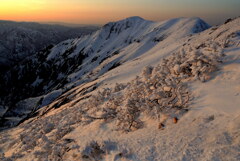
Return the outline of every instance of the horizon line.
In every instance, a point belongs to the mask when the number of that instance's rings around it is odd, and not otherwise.
[[[104,23],[80,23],[64,21],[38,21],[32,20],[34,21],[15,20],[9,19],[0,19],[0,21],[2,21],[17,22],[22,23],[35,23],[51,25],[58,25],[70,27],[74,27],[89,26],[102,26],[106,24],[111,22],[115,22],[126,19],[132,17],[137,17],[135,16],[129,16],[124,18],[112,21],[111,21]],[[216,24],[212,24],[207,21],[203,18],[196,16],[188,17],[184,16],[180,16],[178,17],[170,18],[162,20],[157,21],[155,20],[151,20],[149,21],[157,22],[161,22],[167,20],[175,19],[176,18],[199,18],[201,19],[207,23],[212,26],[220,25],[224,23],[224,22],[222,23]],[[228,19],[233,19],[238,17],[229,17]],[[140,16],[136,16],[139,17],[144,19],[145,20],[149,20]],[[227,20],[226,18],[225,22],[226,21]]]

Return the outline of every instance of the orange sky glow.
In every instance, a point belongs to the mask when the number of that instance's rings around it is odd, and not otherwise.
[[[210,21],[217,17],[219,18],[219,13],[223,13],[223,18],[236,15],[240,13],[237,5],[240,5],[240,3],[237,3],[238,0],[228,0],[228,3],[233,4],[228,6],[224,5],[226,0],[195,0],[194,2],[190,0],[181,0],[181,4],[180,1],[154,0],[0,0],[0,20],[28,21],[47,22],[62,22],[82,24],[102,24],[132,16],[140,16],[146,19],[158,21],[175,17],[190,17],[194,16],[208,19]],[[221,3],[217,7],[215,2]]]

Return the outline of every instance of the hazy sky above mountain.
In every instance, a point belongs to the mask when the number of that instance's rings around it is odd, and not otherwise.
[[[83,24],[102,24],[132,16],[139,16],[150,20],[159,21],[171,18],[180,17],[199,17],[211,24],[216,24],[223,23],[227,18],[240,16],[240,0],[0,0],[0,19],[5,20],[25,21],[56,22],[63,22]]]

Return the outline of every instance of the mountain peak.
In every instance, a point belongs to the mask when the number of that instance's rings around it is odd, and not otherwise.
[[[131,17],[126,18],[126,20],[134,21],[137,20],[146,20],[141,17],[137,16],[133,16]]]
[[[103,27],[104,29],[114,27],[114,28],[118,27],[123,28],[121,27],[125,26],[124,28],[126,29],[130,27],[137,26],[141,24],[146,23],[152,22],[153,21],[149,21],[142,18],[138,16],[132,16],[134,17],[129,17],[118,21],[112,22],[110,22],[104,25]]]
[[[204,21],[204,20],[199,17],[192,17],[193,21],[194,20],[198,23],[203,23],[209,26],[209,27],[211,26]]]
[[[202,31],[211,27],[210,25],[200,18],[198,17],[194,17],[192,18],[191,18],[195,24],[193,28],[193,33],[197,33]]]

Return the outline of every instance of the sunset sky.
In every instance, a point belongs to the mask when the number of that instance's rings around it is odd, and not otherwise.
[[[47,22],[63,22],[81,24],[104,24],[110,21],[114,21],[132,16],[139,16],[150,20],[159,21],[171,18],[180,17],[199,17],[211,24],[217,24],[221,23],[227,18],[240,16],[240,0],[0,0],[0,19],[3,20],[26,21]]]

